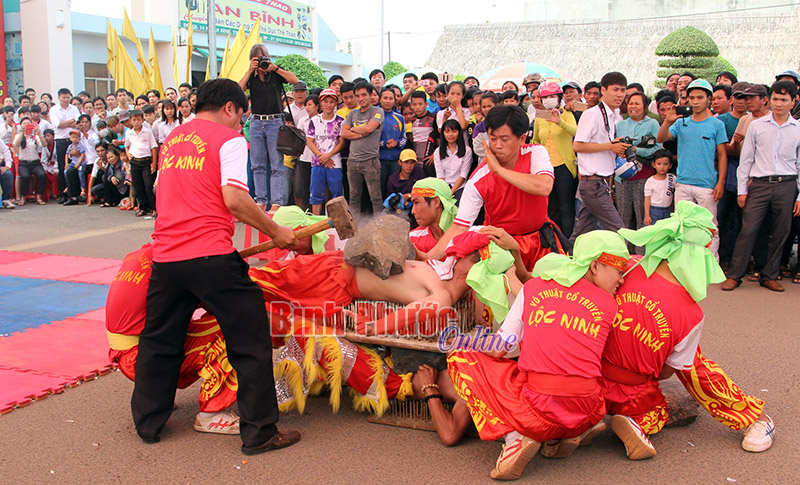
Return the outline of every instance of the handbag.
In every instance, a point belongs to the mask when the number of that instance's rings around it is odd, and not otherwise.
[[[298,157],[304,152],[307,142],[306,133],[301,129],[295,126],[290,126],[285,124],[280,126],[277,139],[277,151],[282,154],[292,157]],[[283,94],[283,99],[286,103],[289,121],[294,125],[295,123],[292,116],[291,107],[287,99],[285,91],[279,89]]]

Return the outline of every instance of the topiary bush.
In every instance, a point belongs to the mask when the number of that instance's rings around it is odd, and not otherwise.
[[[291,54],[283,57],[275,61],[277,65],[286,70],[294,73],[300,80],[305,82],[309,89],[318,88],[326,88],[328,84],[322,68],[316,64],[313,63],[303,56],[295,54]],[[285,84],[284,89],[291,90],[292,84]]]
[[[384,71],[385,79],[390,79],[400,74],[407,72],[407,68],[401,64],[394,61],[390,61],[385,64],[382,69]]]
[[[719,49],[713,39],[704,32],[692,26],[687,26],[678,29],[667,35],[659,44],[655,52],[657,56],[666,57],[658,61],[657,78],[654,84],[656,88],[664,88],[668,75],[690,71],[699,78],[706,79],[713,84],[719,71],[728,70],[736,75],[736,71],[730,63],[719,55]]]

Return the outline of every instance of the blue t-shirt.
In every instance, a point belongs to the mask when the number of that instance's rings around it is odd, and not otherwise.
[[[723,122],[716,118],[710,117],[701,122],[697,122],[688,117],[677,120],[668,130],[678,141],[678,156],[677,179],[678,183],[713,189],[717,183],[718,175],[715,165],[716,146],[720,144],[727,143],[728,139]]]
[[[728,155],[728,166],[725,185],[725,191],[737,192],[737,173],[739,158],[735,156]],[[738,125],[740,118],[735,118],[730,112],[719,115],[718,119],[723,122],[729,140],[732,139],[734,133]]]
[[[441,109],[435,99],[435,95],[428,99],[427,106],[427,111],[434,115],[440,111]]]

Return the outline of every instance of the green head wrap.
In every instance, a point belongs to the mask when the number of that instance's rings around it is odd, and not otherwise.
[[[575,243],[572,257],[565,255],[553,253],[547,255],[538,261],[535,266],[532,275],[547,280],[553,280],[565,287],[570,287],[585,276],[592,262],[598,260],[608,265],[624,271],[630,254],[623,238],[615,232],[602,230],[596,230],[577,237]]]
[[[514,258],[510,251],[501,248],[491,241],[487,247],[480,250],[481,260],[470,269],[466,278],[466,282],[475,292],[478,299],[486,305],[490,307],[498,322],[502,323],[509,310],[508,295],[506,289],[506,277],[505,272],[514,265]]]
[[[439,222],[439,226],[443,231],[447,231],[452,224],[457,212],[456,201],[452,194],[451,187],[443,180],[438,178],[430,177],[417,181],[412,188],[411,196],[434,197],[438,197],[441,202],[443,209]]]
[[[708,285],[725,281],[725,275],[710,250],[706,247],[712,239],[715,228],[712,214],[706,209],[688,201],[677,201],[675,212],[668,218],[659,221],[655,224],[635,231],[621,228],[619,234],[636,246],[645,246],[645,254],[640,263],[649,278],[663,259],[667,260],[669,268],[675,277],[695,301],[700,301],[706,298]]]
[[[280,225],[294,229],[300,226],[308,226],[327,219],[325,216],[317,216],[311,215],[305,212],[297,206],[281,206],[275,213],[273,217],[274,222]],[[311,236],[312,242],[312,249],[315,255],[324,251],[324,246],[330,236],[324,231]]]

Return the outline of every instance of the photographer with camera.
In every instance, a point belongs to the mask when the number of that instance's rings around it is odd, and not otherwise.
[[[282,99],[284,83],[294,84],[300,81],[295,74],[281,68],[272,62],[266,47],[260,44],[251,47],[250,55],[250,66],[247,72],[238,83],[243,90],[250,90],[251,112],[250,139],[251,161],[257,204],[263,209],[272,204],[287,205],[288,195],[285,186],[283,155],[277,151],[277,142],[279,130],[284,123]]]
[[[572,148],[576,151],[579,176],[578,193],[582,202],[575,227],[570,238],[573,243],[580,234],[595,230],[599,221],[605,230],[616,231],[623,227],[623,223],[610,195],[611,191],[609,180],[613,175],[617,156],[622,156],[631,145],[620,141],[616,135],[616,123],[622,120],[619,108],[625,98],[627,83],[626,77],[620,72],[608,72],[601,78],[601,102],[584,112],[578,125]]]
[[[625,227],[636,230],[642,228],[645,216],[644,203],[644,185],[648,177],[656,173],[652,166],[652,158],[654,153],[663,147],[659,144],[647,147],[639,147],[635,145],[655,137],[659,130],[659,123],[654,119],[647,116],[647,108],[649,104],[649,100],[643,92],[635,91],[627,95],[627,109],[629,117],[619,122],[616,127],[617,136],[630,138],[633,145],[626,152],[625,157],[627,161],[637,160],[641,167],[638,173],[627,179],[622,179],[615,187],[615,202]],[[643,254],[643,248],[637,248],[637,254]]]
[[[717,226],[717,201],[723,196],[727,170],[727,154],[726,147],[728,139],[724,123],[710,114],[709,108],[713,90],[709,82],[699,78],[689,84],[686,91],[692,112],[690,117],[681,117],[675,108],[666,114],[666,118],[658,133],[657,140],[660,144],[676,138],[678,142],[678,160],[675,202],[686,200],[693,202],[709,210],[714,217],[713,222]],[[715,231],[710,248],[714,256],[718,258],[719,236]]]

